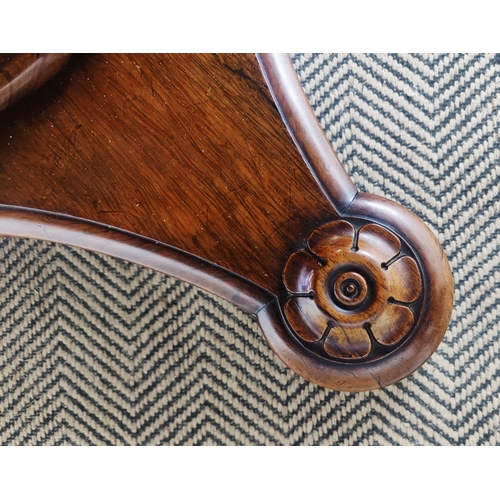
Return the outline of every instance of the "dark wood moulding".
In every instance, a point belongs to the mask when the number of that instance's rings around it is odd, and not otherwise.
[[[5,109],[40,87],[58,72],[69,60],[69,54],[0,54],[0,110]]]
[[[129,260],[202,287],[257,315],[262,331],[274,352],[292,369],[309,381],[337,390],[358,391],[384,387],[409,375],[428,359],[444,335],[451,313],[453,290],[450,268],[437,240],[417,216],[392,202],[358,191],[342,167],[311,110],[288,56],[227,54],[123,55],[77,55],[41,89],[11,107],[14,97],[4,100],[10,107],[0,115],[0,234],[36,238],[77,246]]]

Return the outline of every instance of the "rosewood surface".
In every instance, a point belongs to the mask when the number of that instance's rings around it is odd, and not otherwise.
[[[317,224],[332,217],[335,212],[306,168],[274,105],[254,55],[109,55],[75,56],[61,73],[37,93],[0,116],[0,200],[3,204],[21,206],[65,214],[124,229],[180,248],[217,264],[277,293],[284,262],[300,238]]]
[[[76,56],[48,83],[31,96],[12,106],[14,98],[4,102],[11,107],[0,116],[0,234],[66,243],[113,255],[150,267],[205,288],[256,314],[266,339],[279,357],[291,368],[310,381],[338,390],[369,390],[389,385],[412,373],[434,352],[446,330],[453,302],[453,284],[448,262],[435,237],[417,216],[393,202],[358,191],[342,167],[309,106],[288,55],[238,55],[178,54],[174,55],[100,55]],[[32,90],[43,79],[33,76]]]

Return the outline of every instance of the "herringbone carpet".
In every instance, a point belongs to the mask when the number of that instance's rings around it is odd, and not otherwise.
[[[336,393],[305,382],[283,366],[266,345],[253,318],[225,302],[185,284],[125,262],[75,249],[27,240],[2,239],[0,246],[1,347],[0,354],[0,443],[11,444],[500,444],[500,335],[498,326],[500,309],[500,228],[499,157],[500,61],[491,55],[295,55],[293,59],[304,87],[329,139],[357,185],[363,190],[396,200],[419,214],[437,234],[451,262],[456,285],[454,314],[443,343],[430,360],[412,377],[384,390],[355,394]]]

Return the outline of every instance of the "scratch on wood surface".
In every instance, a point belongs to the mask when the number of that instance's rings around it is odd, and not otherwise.
[[[40,227],[46,236],[48,241],[54,242],[53,241],[49,235],[48,234],[46,230],[44,225],[42,224],[35,224]]]

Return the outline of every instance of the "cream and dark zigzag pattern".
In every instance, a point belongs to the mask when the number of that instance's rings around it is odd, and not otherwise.
[[[487,55],[294,55],[294,64],[315,111],[337,153],[360,189],[396,200],[419,214],[437,235],[450,259],[455,279],[455,306],[450,328],[435,355],[411,377],[384,390],[353,394],[339,393],[314,386],[290,372],[268,348],[253,318],[222,300],[186,284],[123,261],[64,246],[28,240],[0,239],[0,444],[12,444],[321,444],[364,445],[443,444],[500,444],[500,187],[500,59]]]

